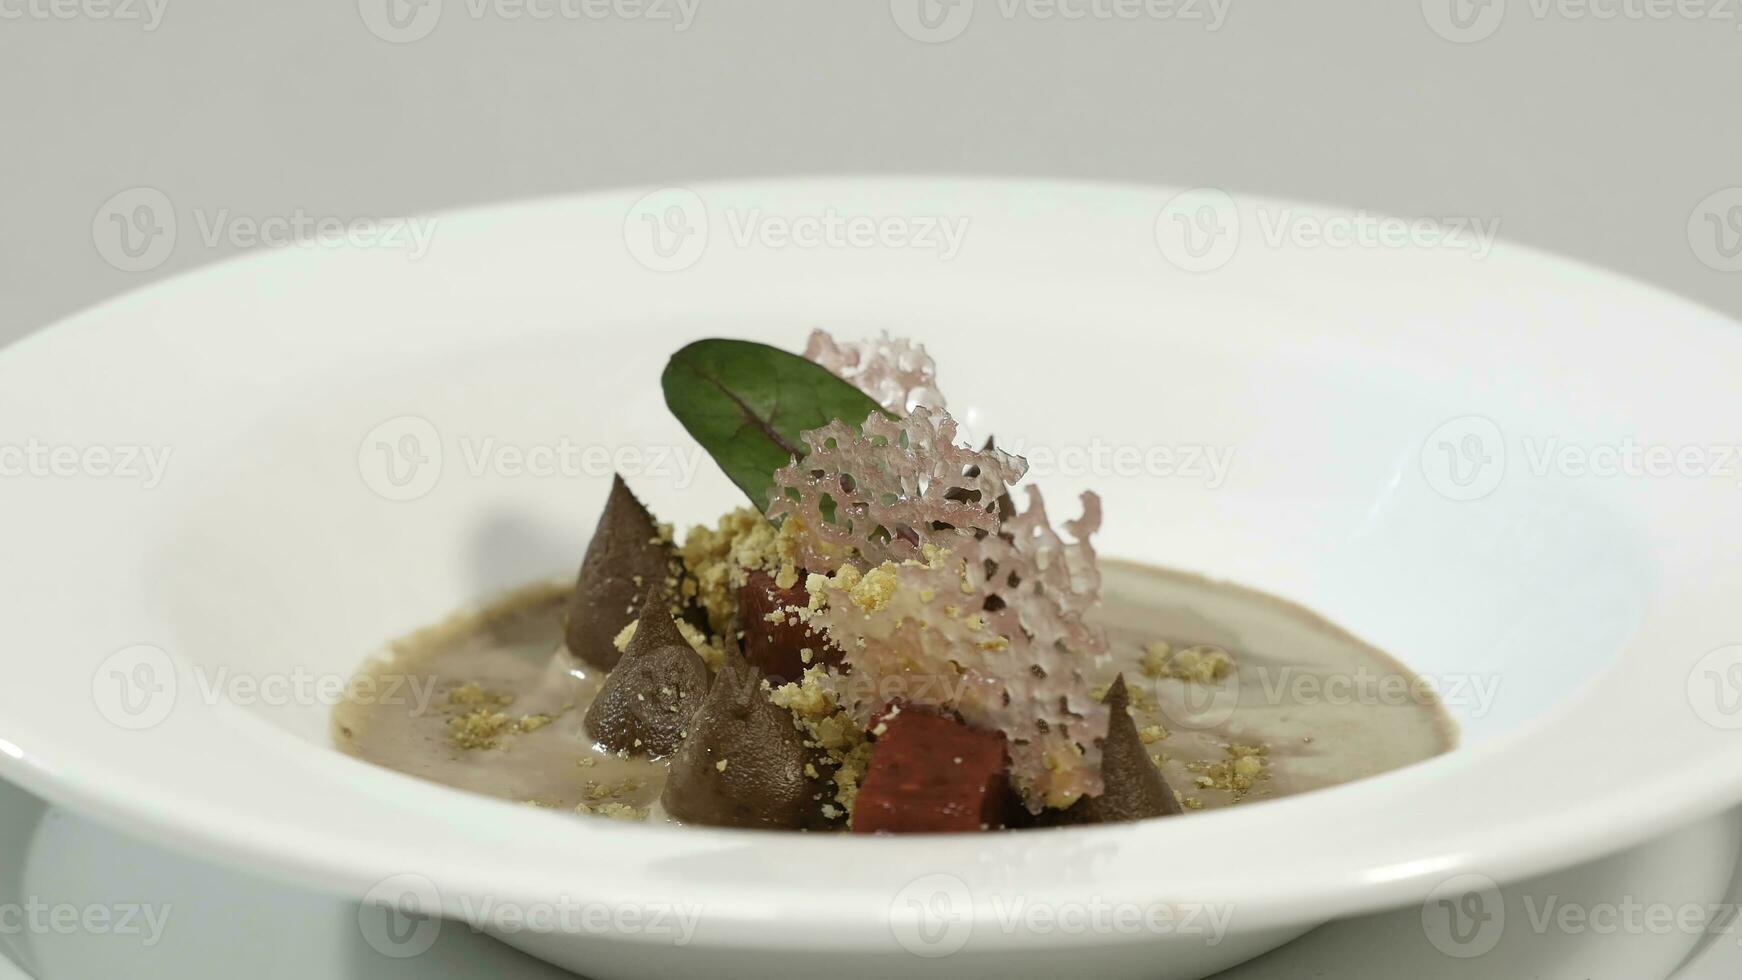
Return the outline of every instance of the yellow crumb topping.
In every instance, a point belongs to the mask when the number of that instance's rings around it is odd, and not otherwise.
[[[893,564],[887,562],[866,572],[850,590],[849,595],[855,606],[867,613],[875,612],[887,607],[898,589],[899,579]]]
[[[869,765],[872,747],[861,728],[839,704],[827,684],[827,668],[813,667],[806,671],[799,681],[770,689],[770,701],[792,712],[796,726],[807,735],[807,746],[822,750],[834,764],[833,782],[840,815],[851,816],[860,783]],[[835,816],[832,806],[825,805],[825,815]],[[817,775],[813,766],[807,769],[807,775]]]
[[[1231,793],[1231,802],[1237,803],[1246,798],[1258,783],[1269,780],[1268,747],[1263,745],[1235,744],[1225,747],[1226,760],[1214,763],[1196,762],[1186,764],[1187,770],[1196,774],[1195,784],[1201,789],[1213,789]]]
[[[500,738],[512,728],[514,722],[507,714],[493,711],[489,708],[477,708],[450,719],[448,723],[448,739],[455,747],[468,750],[494,748],[498,743]]]
[[[645,821],[648,817],[648,810],[619,802],[607,802],[599,804],[580,803],[575,808],[575,812],[579,814],[598,816],[625,821]]]
[[[646,784],[644,780],[634,777],[627,777],[615,782],[601,782],[590,780],[586,782],[583,794],[588,801],[598,801],[618,799],[634,794],[644,788]]]
[[[1204,684],[1216,683],[1225,679],[1233,672],[1234,664],[1231,655],[1219,647],[1208,645],[1195,645],[1175,652],[1170,644],[1163,642],[1154,642],[1146,645],[1142,663],[1143,674],[1158,679],[1173,679]]]
[[[714,527],[697,526],[688,531],[680,552],[687,576],[683,586],[685,598],[695,600],[706,611],[712,631],[723,634],[731,625],[738,610],[737,589],[744,583],[747,570],[769,570],[778,588],[792,588],[801,577],[796,561],[797,523],[790,518],[778,529],[760,512],[746,506],[723,515]]]

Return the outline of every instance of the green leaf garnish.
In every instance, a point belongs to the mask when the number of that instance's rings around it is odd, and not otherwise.
[[[773,473],[808,451],[799,434],[838,419],[856,425],[883,408],[856,387],[804,357],[764,344],[740,340],[708,339],[689,344],[672,356],[660,379],[667,405],[682,424],[759,509],[767,510],[774,487]]]

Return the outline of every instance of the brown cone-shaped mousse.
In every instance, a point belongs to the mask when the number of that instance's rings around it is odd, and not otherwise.
[[[798,681],[809,666],[838,664],[843,653],[823,633],[813,631],[786,610],[794,607],[802,609],[809,604],[809,595],[801,584],[786,589],[778,588],[771,573],[759,570],[749,573],[739,592],[739,622],[744,631],[743,646],[746,660],[766,674],[776,684]],[[773,614],[781,621],[769,620]]]
[[[617,475],[586,553],[566,614],[565,639],[568,650],[584,662],[609,671],[621,657],[613,641],[622,628],[637,617],[641,599],[652,585],[663,585],[672,573],[675,553],[669,542],[663,540],[653,517]]]
[[[806,764],[815,761],[789,711],[772,703],[762,688],[763,674],[729,650],[704,701],[689,725],[689,735],[673,759],[661,800],[666,810],[678,819],[691,824],[758,829],[803,829],[819,823],[819,786],[804,773]]]
[[[1006,740],[1002,733],[979,730],[930,709],[909,705],[890,710],[873,728],[875,748],[855,802],[852,830],[856,833],[931,833],[974,832],[1005,827],[1012,798],[1008,782]]]
[[[707,694],[709,678],[706,664],[683,637],[672,618],[662,582],[648,588],[635,633],[585,715],[584,725],[587,736],[611,751],[662,756],[675,752],[681,745],[696,711]]]
[[[1083,799],[1058,815],[1052,823],[1062,825],[1125,822],[1180,814],[1182,809],[1174,793],[1147,752],[1128,709],[1129,695],[1121,673],[1108,690],[1105,700],[1110,712],[1108,732],[1102,744],[1102,770],[1104,789],[1100,795]]]

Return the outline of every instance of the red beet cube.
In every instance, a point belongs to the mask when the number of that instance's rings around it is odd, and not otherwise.
[[[786,611],[792,608],[804,609],[810,598],[801,584],[785,590],[777,587],[772,576],[763,570],[750,573],[740,592],[739,624],[744,632],[743,653],[748,662],[758,667],[775,683],[797,681],[808,667],[839,662],[841,652],[829,643],[824,635],[811,633],[811,628]],[[776,623],[768,619],[769,614],[779,614],[784,620]],[[803,650],[811,651],[809,660],[804,659]]]
[[[1003,734],[973,729],[959,721],[922,708],[907,706],[886,717],[874,729],[876,746],[856,799],[852,830],[857,833],[930,833],[975,832],[1004,825],[1009,797],[1007,745]]]

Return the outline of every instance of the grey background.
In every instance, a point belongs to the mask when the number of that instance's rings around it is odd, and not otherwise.
[[[952,40],[925,44],[897,26],[922,0],[694,0],[686,29],[676,0],[617,0],[671,5],[651,10],[573,6],[550,20],[515,14],[527,0],[422,0],[396,44],[372,31],[390,0],[293,1],[148,0],[0,0],[0,343],[110,296],[236,252],[231,240],[208,244],[196,223],[302,215],[352,220],[599,187],[667,184],[708,178],[830,172],[1048,175],[1210,186],[1421,216],[1499,218],[1503,237],[1612,267],[1742,317],[1742,273],[1699,251],[1689,226],[1733,217],[1742,238],[1742,189],[1703,205],[1716,192],[1742,187],[1742,0],[1558,0],[1329,0],[1317,3],[1229,0],[1218,27],[1208,0],[1181,0],[1171,16],[1095,16],[1136,0],[1062,0],[1090,17],[1045,17],[1055,0],[978,0],[978,7],[932,7]],[[124,272],[103,258],[92,225],[114,194],[143,185],[165,193],[181,225],[172,252],[148,271]],[[1473,31],[1441,36],[1454,3]]]

